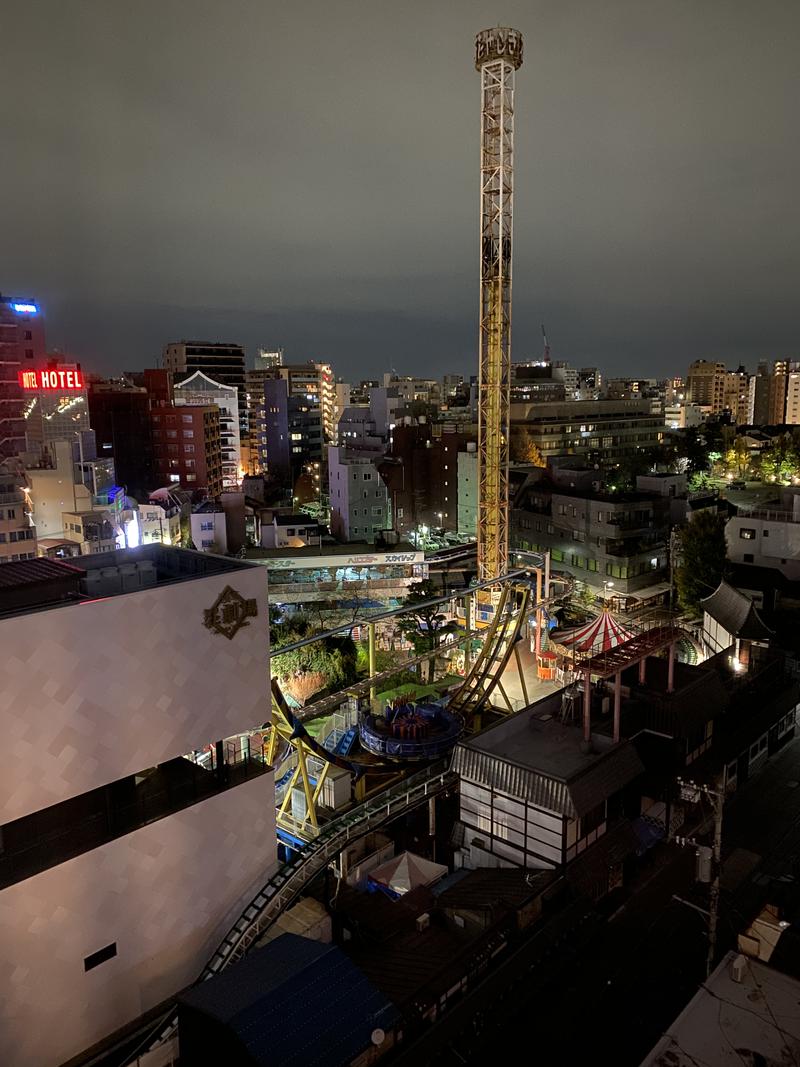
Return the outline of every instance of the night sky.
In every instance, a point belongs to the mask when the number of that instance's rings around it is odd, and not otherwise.
[[[680,374],[694,357],[742,361],[800,356],[797,333],[800,280],[800,139],[798,135],[800,6],[795,0],[539,0],[535,2],[273,0],[30,0],[6,5],[2,21],[0,291],[39,298],[47,316],[48,342],[73,354],[88,372],[153,366],[166,340],[193,338],[286,348],[287,360],[329,359],[346,379],[376,375],[393,367],[404,373],[476,372],[479,78],[473,67],[474,34],[499,21],[525,34],[525,62],[517,77],[514,359],[540,354],[539,322],[545,321],[554,357],[619,373]]]

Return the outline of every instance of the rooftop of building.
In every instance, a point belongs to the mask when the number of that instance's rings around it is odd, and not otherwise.
[[[246,558],[252,560],[277,559],[289,556],[293,558],[337,555],[344,557],[353,557],[348,562],[360,560],[366,563],[379,562],[378,557],[385,554],[406,556],[410,554],[414,561],[421,562],[424,558],[424,552],[407,543],[403,542],[393,545],[374,545],[364,542],[355,542],[344,544],[338,542],[324,543],[320,545],[316,544],[289,549],[281,547],[268,548],[258,547],[247,547]],[[304,518],[304,524],[313,523],[312,519]]]
[[[583,744],[581,727],[562,718],[562,690],[546,697],[520,712],[460,743],[455,750],[453,766],[464,778],[526,799],[536,805],[572,818],[585,814],[602,800],[637,777],[644,769],[633,745],[625,741],[615,745],[608,736],[593,731],[590,747]]]
[[[253,563],[155,543],[138,547],[71,557],[70,562],[46,558],[8,563],[0,566],[0,618],[14,617],[36,611],[68,606],[189,580],[193,580],[253,568]]]
[[[796,1063],[800,1054],[800,1015],[796,1009],[800,997],[800,981],[750,958],[730,952],[724,958],[642,1063],[641,1067],[697,1067],[727,1067],[732,1064],[771,1064]]]
[[[279,526],[317,526],[318,522],[310,516],[302,513],[294,513],[292,514],[279,514],[273,516],[273,522]]]
[[[763,621],[753,601],[738,589],[723,580],[712,594],[701,601],[702,609],[729,633],[738,638],[760,641],[767,640],[772,632]]]
[[[203,1018],[230,1031],[231,1048],[245,1046],[249,1063],[263,1065],[334,1067],[350,1062],[371,1046],[376,1029],[390,1031],[401,1019],[394,1005],[338,947],[286,933],[219,975],[188,990],[179,997],[182,1061],[185,1043],[193,1053],[189,1062],[199,1064],[204,1033]]]

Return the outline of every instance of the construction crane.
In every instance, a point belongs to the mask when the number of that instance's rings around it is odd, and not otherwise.
[[[508,571],[509,517],[509,447],[510,425],[512,216],[513,199],[513,128],[515,71],[522,65],[523,47],[522,35],[514,29],[497,27],[479,32],[476,38],[475,65],[481,76],[481,194],[479,383],[478,388],[478,471],[479,493],[477,552],[479,580],[497,578]]]
[[[543,361],[548,364],[550,363],[551,359],[550,347],[548,342],[544,324],[541,324],[541,328],[543,340]]]

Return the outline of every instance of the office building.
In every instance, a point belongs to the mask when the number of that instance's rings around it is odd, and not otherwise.
[[[149,414],[155,476],[158,486],[177,486],[189,490],[202,490],[213,499],[223,491],[219,410],[216,405],[163,405],[152,410]]]
[[[453,425],[405,420],[394,428],[385,460],[380,467],[390,493],[394,527],[400,536],[407,537],[423,526],[453,532],[458,528],[459,490],[458,486],[459,452],[476,439],[472,429],[460,429]]]
[[[662,441],[664,430],[664,416],[652,414],[650,400],[613,400],[528,404],[515,403],[511,405],[511,451],[521,457],[532,443],[543,459],[560,454],[584,455],[590,463],[610,467],[640,451],[652,449]]]
[[[236,388],[239,412],[240,438],[246,438],[248,429],[246,386],[245,351],[241,345],[231,343],[182,341],[167,344],[163,352],[164,368],[172,374],[174,381],[180,381],[199,371],[215,382]]]
[[[175,384],[174,395],[176,405],[204,406],[216,405],[219,410],[220,442],[222,461],[222,477],[223,489],[234,490],[239,486],[241,479],[241,442],[237,391],[234,387],[215,382],[206,375],[199,371],[188,378]]]
[[[273,778],[256,747],[249,748],[249,731],[263,723],[269,703],[267,601],[263,569],[249,564],[152,544],[138,549],[77,557],[68,563],[44,559],[9,564],[0,593],[0,687],[7,696],[0,713],[4,736],[16,739],[0,785],[0,966],[5,976],[4,1024],[0,1030],[0,1062],[21,1067],[64,1063],[193,983],[227,931],[230,917],[276,867]]]
[[[725,405],[725,387],[726,369],[724,363],[698,360],[690,364],[687,375],[687,398],[690,402],[709,409],[709,414],[721,414]]]

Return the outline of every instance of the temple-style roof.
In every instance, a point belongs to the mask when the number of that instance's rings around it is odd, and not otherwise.
[[[767,640],[772,632],[762,620],[752,600],[740,591],[723,580],[715,591],[708,597],[701,600],[701,606],[720,626],[734,637],[750,640]]]

